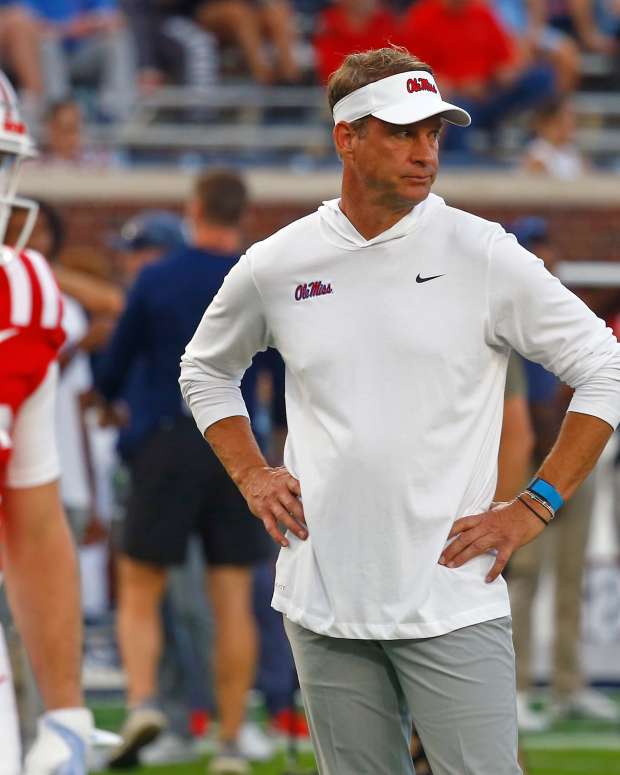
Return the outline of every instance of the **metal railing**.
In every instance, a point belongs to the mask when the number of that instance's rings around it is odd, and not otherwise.
[[[219,85],[208,88],[165,87],[139,100],[130,118],[120,126],[91,127],[93,139],[104,144],[131,149],[214,152],[308,152],[318,156],[332,153],[329,116],[324,89],[316,86],[294,86],[266,87],[245,83]],[[620,155],[620,100],[616,94],[586,92],[576,95],[574,99],[579,121],[578,142],[585,152],[601,158]],[[505,128],[508,156],[522,145],[525,127],[519,121]]]

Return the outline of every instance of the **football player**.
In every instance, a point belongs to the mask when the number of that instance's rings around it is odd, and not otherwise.
[[[0,775],[58,775],[62,773],[85,775],[87,755],[92,734],[92,714],[84,707],[80,683],[80,664],[82,641],[77,560],[59,496],[59,467],[54,438],[54,407],[58,367],[55,359],[64,339],[61,297],[48,264],[40,254],[24,248],[37,215],[34,203],[16,196],[18,177],[22,161],[37,154],[20,116],[15,93],[5,76],[0,72],[0,243],[3,239],[12,208],[24,208],[28,214],[21,233],[13,246],[0,246],[0,538],[3,572],[14,617],[28,653],[46,710],[38,722],[38,734],[22,768],[18,729],[6,650],[0,641]]]

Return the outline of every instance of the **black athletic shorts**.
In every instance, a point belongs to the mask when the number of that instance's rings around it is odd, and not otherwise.
[[[136,452],[130,464],[131,488],[124,525],[123,550],[128,556],[137,560],[164,566],[184,563],[189,536],[194,533],[201,537],[207,563],[211,565],[252,565],[272,556],[271,541],[261,522],[251,514],[244,499],[207,443],[201,436],[193,420],[188,417],[182,417],[153,433]]]

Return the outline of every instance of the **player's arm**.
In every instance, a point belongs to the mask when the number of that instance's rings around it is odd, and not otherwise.
[[[545,269],[541,261],[523,249],[508,235],[497,238],[492,254],[489,284],[489,313],[488,342],[494,346],[511,346],[527,358],[539,363],[576,390],[555,444],[537,473],[565,500],[570,497],[593,468],[613,430],[620,420],[620,345],[605,324]],[[443,553],[440,562],[450,567],[458,567],[473,557],[492,550],[496,550],[496,560],[486,580],[492,581],[499,575],[514,550],[532,540],[543,530],[552,515],[543,505],[524,494],[523,500],[515,500],[483,514],[459,519],[455,522],[449,537],[458,536]]]
[[[245,498],[252,513],[261,520],[270,536],[283,547],[289,543],[278,527],[278,521],[303,539],[307,536],[301,503],[299,482],[284,468],[271,468],[260,451],[250,426],[248,415],[240,390],[241,380],[254,355],[270,346],[270,336],[261,298],[253,280],[248,257],[244,256],[231,271],[200,323],[182,358],[180,382],[182,392],[200,430]]]
[[[91,314],[101,314],[116,318],[121,314],[125,303],[125,297],[123,291],[117,286],[110,282],[83,272],[66,267],[57,263],[53,268],[54,274],[59,286],[63,292],[74,298]]]

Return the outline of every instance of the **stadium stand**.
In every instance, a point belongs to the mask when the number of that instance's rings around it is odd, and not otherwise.
[[[336,164],[331,144],[329,119],[320,86],[336,59],[325,54],[325,40],[332,52],[368,45],[374,40],[370,31],[357,32],[342,28],[345,3],[322,0],[300,0],[277,4],[282,14],[282,32],[288,43],[256,38],[263,60],[283,69],[279,76],[258,78],[256,61],[248,63],[242,42],[224,34],[218,25],[210,29],[201,10],[203,2],[160,2],[149,15],[142,1],[127,0],[98,4],[116,19],[119,5],[128,19],[123,38],[123,104],[97,100],[96,83],[80,81],[70,94],[83,103],[87,134],[96,144],[112,150],[128,164],[180,163],[196,166],[205,161],[223,160],[250,165],[291,165],[312,168]],[[578,145],[597,166],[616,169],[620,158],[620,105],[617,99],[618,51],[611,45],[591,51],[575,31],[570,43],[571,25],[562,17],[558,22],[557,2],[548,17],[557,38],[580,47],[577,76],[558,73],[559,84],[579,80],[574,100]],[[57,21],[69,12],[41,1],[29,0],[0,6],[0,34],[8,35],[16,17],[27,31],[29,50],[38,45],[46,63],[51,43],[45,26],[32,26],[37,14]],[[476,163],[491,166],[512,166],[529,134],[528,112],[504,123],[490,146],[479,138],[474,146]],[[15,56],[21,47],[16,43],[6,53],[29,109],[31,124],[41,113],[41,81],[32,63],[37,59]],[[374,9],[373,25],[382,23],[374,33],[386,36],[397,15],[405,19],[416,2],[365,2],[364,9]],[[46,92],[55,99],[69,97],[69,85],[65,76],[53,84],[50,79],[51,66],[45,65]],[[517,9],[524,3],[497,3],[495,7],[510,36],[518,33],[501,11],[507,5]],[[359,14],[354,24],[360,24],[362,4],[351,3],[348,13]],[[136,68],[132,67],[127,51],[127,38],[131,39]],[[390,40],[404,44],[402,23]],[[238,2],[240,18],[246,18],[250,3]],[[532,54],[543,62],[546,48]],[[277,64],[285,58],[291,60],[286,67]],[[471,160],[458,157],[457,162],[471,164]],[[120,79],[120,63],[113,72]]]

